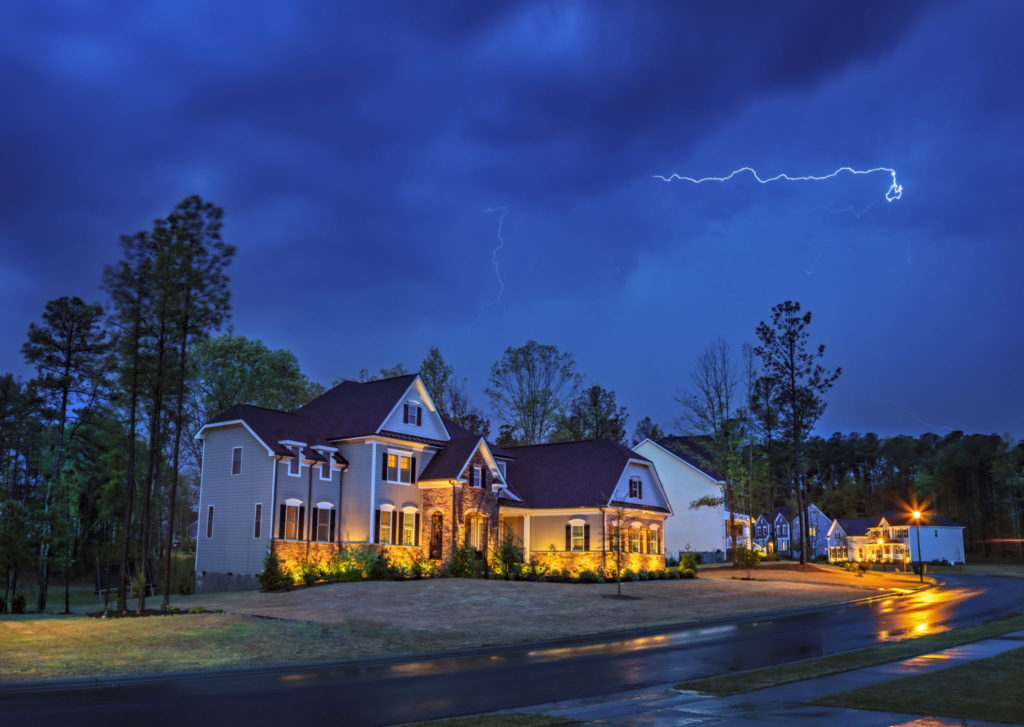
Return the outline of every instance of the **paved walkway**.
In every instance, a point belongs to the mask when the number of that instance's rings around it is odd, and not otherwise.
[[[712,697],[673,689],[671,685],[596,698],[568,701],[515,710],[553,715],[599,725],[627,725],[631,726],[664,725],[696,726],[731,725],[744,726],[789,725],[798,726],[841,725],[845,727],[934,727],[966,724],[961,720],[818,706],[803,703],[808,699],[948,668],[1024,647],[1024,630],[906,660],[728,697]],[[996,724],[969,720],[965,723],[971,727],[996,727]]]

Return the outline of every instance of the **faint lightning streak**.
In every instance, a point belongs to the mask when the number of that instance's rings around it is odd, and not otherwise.
[[[653,177],[669,183],[675,180],[686,181],[696,184],[713,181],[728,181],[740,173],[749,172],[758,183],[765,184],[779,180],[792,181],[824,181],[835,177],[844,172],[856,175],[865,175],[880,172],[886,172],[892,177],[892,183],[885,196],[888,202],[901,198],[903,186],[897,183],[895,169],[878,167],[866,170],[858,170],[845,165],[828,174],[820,176],[792,176],[782,173],[772,177],[762,179],[752,167],[743,167],[733,171],[725,177],[711,177],[695,178],[674,173],[668,176],[662,175],[652,175]]]
[[[503,230],[503,221],[509,210],[508,207],[498,207],[488,208],[485,212],[490,213],[500,211],[501,213],[499,217],[498,224],[497,236],[499,243],[492,251],[492,262],[499,287],[494,303],[498,305],[502,305],[502,297],[505,285],[502,277],[500,273],[500,265],[497,258],[498,252],[504,247]]]

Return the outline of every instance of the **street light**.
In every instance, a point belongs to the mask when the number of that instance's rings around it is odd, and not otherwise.
[[[920,533],[920,521],[921,515],[920,511],[915,510],[912,514],[915,521],[917,533],[918,559],[920,582],[923,583],[923,566],[921,550]]]

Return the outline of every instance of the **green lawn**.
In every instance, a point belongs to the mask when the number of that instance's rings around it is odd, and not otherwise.
[[[936,672],[905,678],[888,684],[883,688],[872,686],[820,698],[812,703],[824,705],[862,709],[899,712],[965,719],[1012,723],[1024,723],[1024,647],[990,658],[976,661]]]
[[[741,672],[677,684],[676,688],[696,691],[717,696],[727,696],[896,661],[1024,629],[1024,614],[1012,617],[932,635],[879,645],[845,653],[839,659],[834,655],[795,662],[778,666]]]

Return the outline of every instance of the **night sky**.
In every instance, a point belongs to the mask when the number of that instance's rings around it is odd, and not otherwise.
[[[4,3],[0,8],[0,337],[0,370],[30,377],[19,348],[47,300],[68,294],[101,301],[100,271],[119,256],[118,236],[144,229],[192,192],[225,208],[225,238],[239,247],[231,272],[234,332],[295,351],[305,372],[323,383],[400,362],[414,371],[430,346],[437,344],[483,409],[487,372],[504,349],[533,339],[572,352],[585,379],[613,390],[630,413],[629,431],[645,415],[671,429],[681,409],[674,399],[699,354],[718,336],[739,347],[776,303],[793,298],[813,312],[812,341],[826,345],[826,364],[844,368],[818,432],[947,433],[953,429],[1024,436],[1022,198],[1024,157],[1024,4],[871,2],[695,3],[589,2],[460,3],[184,2]],[[660,182],[654,175],[722,176],[745,165],[762,174],[825,175],[840,167],[893,168],[904,189],[902,199],[886,202],[887,173],[760,185],[747,173],[725,183]]]

